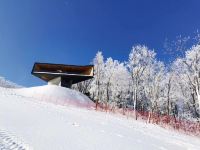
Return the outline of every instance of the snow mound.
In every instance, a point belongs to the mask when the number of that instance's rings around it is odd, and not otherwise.
[[[36,87],[26,88],[16,89],[16,93],[19,95],[26,97],[32,98],[44,101],[51,102],[55,104],[64,105],[73,105],[80,106],[93,107],[94,105],[94,103],[85,95],[79,92],[68,88],[56,86],[57,85],[46,85],[44,86],[40,86]]]

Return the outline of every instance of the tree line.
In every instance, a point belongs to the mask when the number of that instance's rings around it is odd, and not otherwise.
[[[156,59],[156,52],[143,45],[136,45],[132,47],[127,61],[121,62],[117,60],[114,60],[110,57],[105,59],[101,51],[98,51],[93,60],[94,68],[94,78],[90,80],[82,82],[73,87],[83,93],[87,93],[96,104],[96,107],[101,106],[108,107],[112,109],[119,108],[123,109],[127,108],[131,109],[135,112],[140,111],[168,115],[183,118],[188,118],[198,120],[200,116],[200,43],[197,42],[187,49],[181,54],[177,51],[176,54],[179,54],[173,61],[167,64]],[[178,46],[177,50],[182,48],[184,47]]]

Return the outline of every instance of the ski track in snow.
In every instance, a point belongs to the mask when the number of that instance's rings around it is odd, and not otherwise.
[[[21,137],[27,141],[21,143],[15,138],[13,138],[5,132],[0,130],[0,150],[7,146],[11,149],[21,150],[24,148],[23,145],[25,143],[37,150],[63,150],[67,149],[80,150],[145,150],[200,150],[200,141],[198,138],[181,134],[164,129],[160,127],[126,118],[103,112],[97,112],[93,110],[82,109],[70,106],[61,106],[39,101],[35,99],[23,97],[16,94],[11,89],[10,91],[0,90],[0,129],[5,129],[5,131],[10,131],[17,137]]]
[[[0,131],[0,150],[30,150],[30,148],[28,148],[28,146],[23,143],[17,138],[8,134],[8,132],[1,130]]]

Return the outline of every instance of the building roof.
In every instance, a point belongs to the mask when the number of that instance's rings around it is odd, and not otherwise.
[[[72,80],[72,84],[73,84],[89,79],[93,78],[93,72],[94,66],[92,65],[83,66],[71,65],[58,64],[44,63],[40,63],[36,62],[33,67],[32,72],[33,75],[38,77],[43,80],[48,82],[49,81],[57,77],[61,77],[66,79],[67,80]]]

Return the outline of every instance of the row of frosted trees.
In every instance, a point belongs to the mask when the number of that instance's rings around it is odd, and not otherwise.
[[[184,55],[181,57],[177,57],[174,61],[167,65],[162,62],[157,60],[155,51],[152,50],[145,46],[139,45],[134,46],[130,52],[128,61],[122,62],[109,58],[105,59],[100,51],[98,52],[93,60],[94,68],[94,79],[77,84],[75,88],[84,93],[87,93],[94,102],[96,102],[96,106],[105,106],[103,107],[112,109],[119,108],[127,108],[131,109],[135,112],[139,111],[162,114],[184,118],[198,119],[200,116],[200,44],[195,44],[190,49],[186,50]]]

